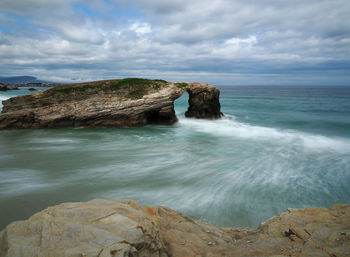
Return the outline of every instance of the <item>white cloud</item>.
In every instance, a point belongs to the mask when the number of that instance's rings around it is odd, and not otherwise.
[[[250,36],[246,38],[238,38],[236,37],[225,40],[222,44],[217,44],[213,46],[212,47],[211,55],[214,57],[219,58],[232,59],[245,58],[252,55],[253,52],[259,50],[257,49],[253,49],[254,45],[258,42],[256,36]]]
[[[247,38],[232,38],[228,39],[225,43],[228,45],[237,46],[245,45],[250,47],[254,44],[257,43],[257,39],[256,36],[250,36]]]
[[[152,31],[152,30],[149,24],[145,23],[141,23],[141,24],[137,22],[135,23],[134,23],[130,26],[130,30],[135,31],[137,35],[141,35],[151,33]]]

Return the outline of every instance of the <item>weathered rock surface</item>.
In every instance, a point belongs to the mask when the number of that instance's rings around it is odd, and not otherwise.
[[[278,217],[274,217],[263,223],[258,229],[238,228],[219,228],[203,222],[195,220],[185,215],[164,207],[141,207],[135,202],[131,200],[104,200],[100,199],[84,203],[66,203],[49,208],[34,215],[26,221],[19,221],[11,223],[6,229],[0,232],[0,257],[26,257],[33,256],[48,257],[69,256],[100,257],[121,256],[125,257],[152,256],[162,257],[169,256],[178,257],[197,256],[350,256],[350,205],[335,205],[329,209],[318,208],[292,209]]]
[[[203,118],[217,118],[221,117],[219,98],[219,89],[207,84],[193,83],[173,83],[160,80],[132,79],[124,79],[122,80],[113,80],[92,82],[61,86],[30,95],[16,97],[3,101],[3,109],[0,115],[0,129],[19,128],[69,127],[85,126],[92,127],[107,127],[140,126],[148,124],[172,124],[177,121],[174,109],[174,100],[180,97],[185,91],[189,91],[189,108],[186,114],[188,117]]]
[[[2,83],[0,83],[0,91],[16,90],[19,90],[17,86],[11,85],[6,85]]]
[[[187,87],[187,91],[189,94],[189,105],[188,109],[185,114],[186,117],[190,117],[210,119],[217,119],[223,115],[220,111],[220,105],[219,98],[220,92],[218,88],[214,87],[204,86],[206,87],[200,86],[195,85],[197,84],[192,84]]]
[[[0,84],[0,91],[7,91],[8,89],[6,85],[1,83]]]
[[[19,88],[15,85],[7,85],[7,88],[10,90],[19,90]]]

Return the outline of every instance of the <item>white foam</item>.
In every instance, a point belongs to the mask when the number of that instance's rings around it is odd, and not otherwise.
[[[48,144],[76,144],[80,142],[81,141],[77,139],[65,138],[36,138],[32,140],[34,142],[32,143],[41,144],[43,143]]]
[[[236,121],[235,117],[229,116],[228,117],[213,121],[193,119],[183,118],[179,120],[179,125],[198,132],[212,134],[218,136],[224,136],[230,138],[238,138],[247,140],[262,141],[277,143],[289,144],[291,146],[300,146],[307,150],[311,150],[316,152],[323,151],[334,151],[342,153],[346,153],[350,152],[350,140],[345,138],[334,138],[321,135],[315,135],[303,132],[292,130],[286,130],[274,128],[251,125],[243,122]]]
[[[9,96],[0,95],[0,108],[3,106],[2,101],[6,100],[10,98]]]
[[[10,96],[8,96],[0,95],[0,102],[1,102],[10,98]]]
[[[0,113],[1,111],[3,106],[2,101],[6,100],[10,98],[10,96],[8,96],[0,95]]]

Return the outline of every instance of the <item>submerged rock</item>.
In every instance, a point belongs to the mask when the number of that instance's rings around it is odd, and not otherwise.
[[[199,118],[221,118],[219,98],[219,89],[207,84],[178,82],[174,83],[161,80],[152,80],[131,78],[129,79],[100,81],[60,86],[30,95],[16,97],[3,101],[3,109],[0,115],[0,129],[17,128],[71,127],[83,126],[94,127],[109,127],[140,126],[150,124],[172,124],[177,121],[174,109],[174,101],[182,95],[185,91],[189,91],[189,107],[185,116]]]
[[[165,207],[141,207],[135,202],[131,200],[115,200],[100,199],[82,203],[66,203],[51,207],[34,215],[27,220],[14,222],[8,225],[6,229],[0,232],[0,257],[16,257],[39,256],[44,257],[65,256],[69,257],[78,256],[94,257],[131,256],[183,257],[190,256],[347,256],[350,252],[350,205],[335,205],[329,209],[318,208],[292,209],[278,217],[274,217],[263,223],[258,229],[240,228],[220,228],[194,219]]]

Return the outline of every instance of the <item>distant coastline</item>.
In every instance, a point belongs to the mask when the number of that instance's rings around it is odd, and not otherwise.
[[[41,80],[33,76],[14,76],[10,77],[0,77],[0,84],[7,86],[9,90],[18,88],[19,87],[53,87],[63,85],[63,83]]]
[[[11,84],[1,83],[9,88],[9,90],[14,89],[20,87],[54,87],[63,85],[64,84],[56,83],[27,83]]]

